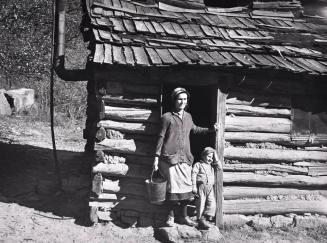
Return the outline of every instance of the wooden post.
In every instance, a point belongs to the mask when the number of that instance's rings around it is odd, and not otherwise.
[[[225,126],[226,104],[226,99],[227,95],[221,91],[220,87],[216,87],[215,91],[215,95],[214,97],[215,101],[214,103],[216,124],[218,125],[218,130],[215,135],[215,148],[217,152],[219,161],[224,165],[224,134]],[[215,177],[215,192],[217,205],[216,208],[216,226],[221,227],[223,224],[223,170],[216,170]]]

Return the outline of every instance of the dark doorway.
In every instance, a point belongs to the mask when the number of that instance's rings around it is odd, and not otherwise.
[[[171,111],[173,105],[171,101],[171,91],[177,87],[181,87],[185,88],[189,92],[191,97],[189,103],[187,111],[191,114],[193,118],[193,122],[198,126],[203,127],[210,127],[214,124],[213,113],[214,108],[213,99],[214,88],[211,86],[189,86],[181,85],[183,86],[171,85],[165,85],[163,88],[163,101],[162,99],[163,107],[163,113]],[[200,154],[204,147],[209,146],[214,146],[212,143],[212,134],[198,135],[191,134],[191,149],[196,162],[200,159]]]

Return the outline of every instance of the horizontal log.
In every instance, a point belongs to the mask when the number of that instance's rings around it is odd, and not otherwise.
[[[304,187],[302,186],[309,187],[322,187],[327,186],[327,176],[314,177],[302,175],[289,175],[285,176],[265,175],[257,174],[253,173],[239,172],[224,172],[224,176],[223,180],[225,185],[244,185],[277,186],[285,186]]]
[[[106,85],[106,89],[108,94],[118,95],[133,94],[138,94],[151,95],[155,96],[160,94],[160,86],[138,84],[134,84],[117,82],[107,82]]]
[[[309,175],[314,176],[318,176],[327,175],[327,165],[318,167],[317,166],[313,167],[309,167]]]
[[[110,164],[100,163],[98,164],[92,168],[92,172],[95,173],[100,173],[104,175],[112,176],[117,177],[125,177],[138,178],[145,179],[150,177],[152,170],[151,166],[146,167],[146,166],[135,165],[119,164]]]
[[[298,166],[313,167],[327,166],[327,163],[316,162],[312,162],[302,161],[301,162],[297,162],[293,163],[293,165]]]
[[[129,133],[118,131],[111,129],[105,129],[106,133],[106,138],[111,139],[128,139],[126,140],[132,139],[136,140],[145,141],[156,142],[157,140],[157,136],[153,135],[146,135]],[[99,141],[103,141],[101,140],[99,139]]]
[[[251,131],[258,132],[283,133],[290,133],[291,131],[292,120],[285,118],[279,118],[257,117],[256,118],[250,117],[240,116],[236,117],[230,116],[226,116],[225,125],[225,131],[236,131],[247,132]]]
[[[223,180],[225,185],[245,185],[280,186],[293,186],[297,187],[304,186],[308,187],[312,186],[316,186],[318,187],[327,185],[327,176],[314,177],[302,175],[289,175],[285,176],[265,175],[253,173],[241,172],[224,172],[224,176]],[[149,166],[134,165],[120,164],[107,164],[101,163],[93,168],[93,172],[111,176],[120,177],[135,178],[144,180],[149,178],[151,173],[152,168]]]
[[[227,105],[231,104],[234,105],[243,105],[265,107],[281,107],[290,108],[291,106],[291,99],[290,97],[278,95],[268,94],[263,95],[259,94],[252,94],[248,92],[237,93],[233,92],[228,94],[226,101]]]
[[[229,159],[242,160],[258,161],[285,162],[311,161],[327,161],[327,152],[317,151],[294,150],[288,149],[290,150],[274,149],[263,149],[247,148],[227,147],[224,151],[224,157]]]
[[[292,213],[296,214],[300,214],[309,213],[314,214],[327,215],[327,200],[321,201],[315,201],[293,200],[274,201],[262,200],[229,200],[224,202],[224,210],[223,208],[225,214],[241,214],[248,215],[263,214],[267,215],[286,214]]]
[[[249,143],[247,142],[262,143],[269,142],[279,144],[287,145],[291,145],[292,143],[290,134],[276,133],[269,133],[249,132],[227,132],[226,130],[225,135],[225,140],[230,142],[239,143]]]
[[[300,198],[313,198],[327,198],[327,190],[309,190],[292,188],[266,187],[260,187],[238,186],[224,186],[223,191],[223,195],[225,200],[241,199],[250,198],[267,198],[276,196],[281,197],[279,196],[288,197],[289,199]],[[105,179],[98,185],[102,187],[101,193],[115,193],[123,195],[131,195],[133,196],[147,198],[147,193],[144,181],[138,180],[138,182],[132,180],[128,178],[121,178],[123,179],[112,181],[114,180]]]
[[[155,144],[148,142],[132,140],[132,139],[128,140],[118,139],[107,139],[107,138],[102,141],[98,143],[95,144],[95,150],[101,150],[115,153],[130,154],[139,155],[150,156],[154,156],[155,148]]]
[[[103,127],[106,129],[111,129],[123,132],[134,134],[153,135],[157,135],[159,130],[159,126],[154,124],[133,123],[124,122],[120,122],[109,120],[103,120],[98,123],[98,125]]]
[[[224,186],[224,200],[231,200],[249,198],[267,198],[275,196],[281,196],[291,198],[304,198],[313,196],[319,198],[323,198],[327,199],[327,190],[310,190],[291,188],[268,187],[260,187],[240,186]]]
[[[104,95],[106,96],[102,96],[102,100],[106,103],[104,104],[112,104],[124,106],[129,106],[150,107],[154,107],[158,106],[158,104],[157,99],[152,98],[148,97],[133,95]]]
[[[284,172],[292,174],[308,174],[308,168],[305,168],[293,166],[284,165],[276,164],[246,164],[243,163],[239,164],[225,164],[224,169],[224,171],[228,172],[233,171],[253,172],[256,171],[271,171]]]
[[[273,108],[259,107],[247,105],[239,105],[227,104],[227,114],[233,114],[241,116],[250,116],[271,117],[285,117],[290,118],[291,116],[291,110],[289,109],[284,109],[286,108],[281,109]]]
[[[105,106],[105,117],[106,119],[110,119],[122,121],[139,122],[145,122],[158,123],[160,119],[160,115],[158,111],[147,109],[128,107],[123,107]]]
[[[114,202],[107,202],[91,201],[89,202],[89,206],[100,207],[115,211],[115,210],[119,210],[126,209],[131,210],[142,213],[164,214],[166,214],[167,216],[168,211],[165,205],[161,205],[159,206],[151,204],[146,200],[132,197],[126,197],[121,199]]]

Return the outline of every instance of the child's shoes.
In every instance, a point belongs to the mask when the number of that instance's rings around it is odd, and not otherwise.
[[[204,230],[206,230],[210,228],[211,226],[212,225],[203,218],[202,218],[198,220],[198,228]]]

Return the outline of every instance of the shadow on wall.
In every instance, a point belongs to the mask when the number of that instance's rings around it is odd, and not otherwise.
[[[87,226],[91,224],[88,221],[89,216],[88,197],[90,189],[90,173],[89,164],[90,158],[83,153],[66,151],[58,151],[58,157],[61,164],[63,189],[63,193],[58,193],[56,186],[56,176],[53,166],[52,150],[33,146],[0,143],[0,201],[6,203],[16,203],[20,205],[35,209],[42,212],[49,212],[57,216],[74,218],[76,224]]]

